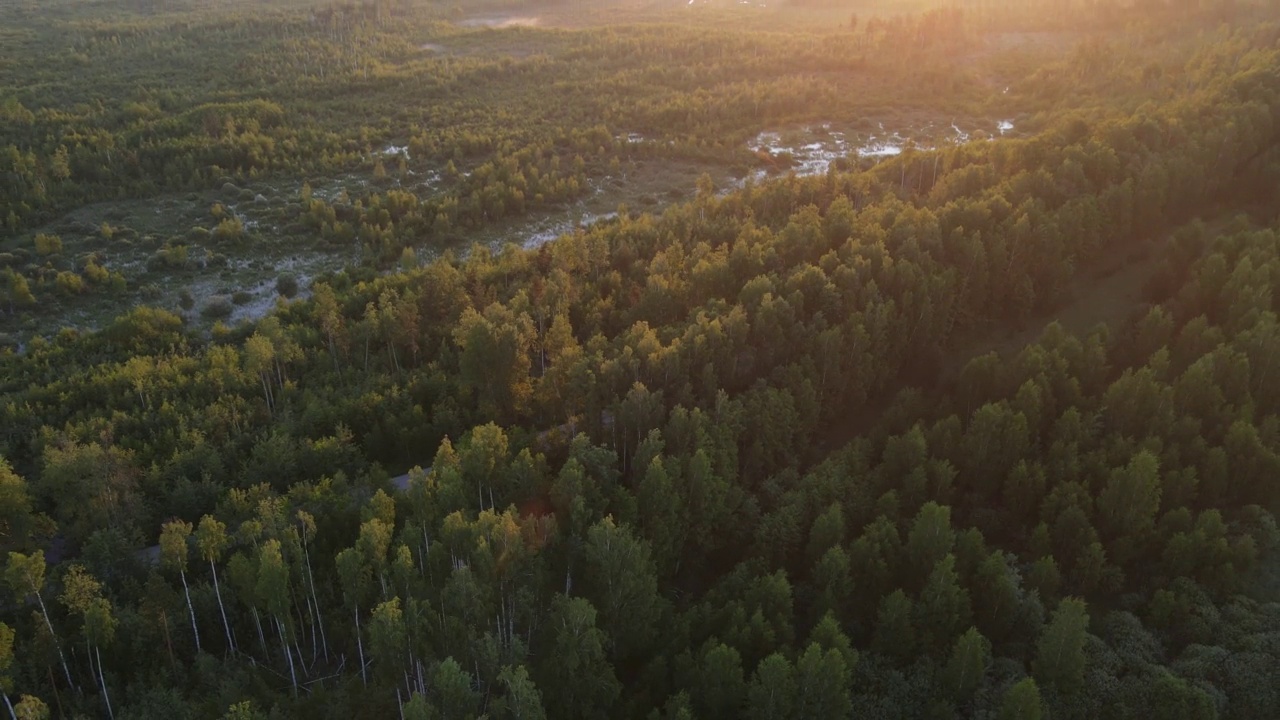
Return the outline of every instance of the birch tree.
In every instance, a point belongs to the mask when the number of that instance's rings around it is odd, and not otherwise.
[[[367,683],[366,665],[360,626],[360,605],[367,594],[371,580],[371,572],[362,560],[359,551],[354,548],[347,548],[339,553],[335,560],[342,589],[345,608],[354,618],[354,632],[357,644],[362,682]]]
[[[42,594],[46,567],[43,550],[36,550],[28,556],[11,551],[5,573],[5,582],[20,602],[33,595],[36,597],[41,613],[56,649],[68,684],[72,689],[76,688],[56,633],[51,622]]]
[[[161,556],[162,566],[178,572],[182,582],[197,651],[197,653],[203,652],[195,614],[185,573],[186,573],[189,547],[188,542],[192,532],[192,524],[184,521],[176,520],[164,524],[160,538]]]
[[[229,650],[234,653],[237,649],[229,623],[220,589],[217,564],[229,542],[225,525],[210,515],[204,515],[195,532],[195,542],[202,559],[209,564],[221,617],[226,635]]]
[[[102,596],[102,585],[80,565],[72,565],[63,579],[63,592],[59,599],[70,612],[80,615],[91,673],[100,690],[109,718],[114,715],[105,681],[100,652],[101,646],[112,642],[117,625],[110,602]]]
[[[0,621],[0,697],[3,697],[7,709],[12,720],[17,720],[16,713],[8,695],[12,692],[13,679],[9,672],[12,666],[14,657],[13,651],[14,639],[14,631],[7,625]]]
[[[288,665],[294,695],[297,694],[298,684],[293,655],[288,642],[289,603],[289,570],[282,553],[280,540],[272,539],[266,541],[260,549],[258,559],[257,594],[266,604],[268,612],[274,621],[282,650]]]

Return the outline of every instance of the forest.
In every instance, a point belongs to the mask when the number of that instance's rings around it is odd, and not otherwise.
[[[0,695],[11,720],[57,718],[727,719],[890,718],[1255,720],[1280,713],[1280,370],[1280,107],[1280,4],[1242,0],[952,2],[636,3],[214,2],[15,2],[0,7],[0,461]],[[890,153],[849,152],[815,171],[757,138],[809,132],[826,123],[863,142],[888,127],[914,133]],[[590,199],[618,202],[609,219],[577,223],[546,243],[500,241]]]

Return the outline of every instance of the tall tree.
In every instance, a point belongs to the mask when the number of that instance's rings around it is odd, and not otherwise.
[[[517,313],[499,303],[492,303],[481,313],[469,307],[465,310],[454,331],[454,341],[460,350],[459,363],[463,383],[475,392],[485,415],[503,417],[525,407],[532,393],[530,377],[530,352],[536,336],[532,319],[525,313]]]
[[[567,718],[591,718],[607,716],[622,688],[606,658],[606,636],[596,625],[596,610],[587,599],[558,595],[553,599],[547,627],[550,634],[547,660],[539,665],[541,676],[538,683],[543,690],[549,715]]]
[[[298,684],[294,658],[288,639],[290,620],[290,601],[289,570],[282,553],[280,541],[274,538],[266,541],[260,548],[258,554],[257,595],[266,604],[267,609],[275,623],[282,651],[287,662],[294,694],[297,694]]]
[[[316,589],[311,559],[310,545],[316,536],[317,530],[315,519],[311,514],[303,510],[298,510],[296,514],[298,539],[301,544],[307,590],[309,591],[309,605],[319,627],[320,643],[324,656],[327,661],[329,652],[320,601]],[[312,629],[314,641],[315,628],[313,625]]]
[[[794,669],[786,657],[779,653],[773,653],[758,664],[747,692],[746,717],[752,720],[789,720],[795,716],[798,690]]]
[[[936,563],[915,606],[916,618],[926,649],[941,653],[950,646],[953,640],[972,620],[971,602],[968,591],[959,584],[954,555],[948,554]]]
[[[401,607],[400,597],[393,598],[376,606],[371,616],[369,632],[371,652],[375,663],[375,677],[380,678],[386,687],[394,687],[408,664],[408,633]]]
[[[1032,678],[1026,678],[1011,687],[1006,691],[1001,702],[999,720],[1041,720],[1043,713],[1040,693],[1036,681]]]
[[[9,696],[13,691],[13,679],[10,673],[14,658],[14,631],[7,625],[0,621],[0,695],[4,701],[12,720],[16,720],[16,713]]]
[[[1149,451],[1144,450],[1136,454],[1125,468],[1113,470],[1106,486],[1098,497],[1098,507],[1104,531],[1110,539],[1128,541],[1116,548],[1122,560],[1128,560],[1133,551],[1132,543],[1147,534],[1154,528],[1156,516],[1160,508],[1161,490],[1158,459]]]
[[[54,643],[69,687],[76,688],[56,633],[53,627],[42,593],[45,583],[45,572],[46,568],[43,550],[36,550],[28,556],[10,551],[5,573],[5,581],[19,602],[25,602],[27,597],[35,595],[47,628]]]
[[[904,661],[915,656],[918,642],[913,614],[913,602],[900,588],[881,599],[873,637],[872,648],[882,655]]]
[[[0,551],[21,551],[27,549],[32,531],[35,529],[35,519],[27,486],[23,479],[13,472],[7,460],[0,455]]]
[[[503,667],[498,679],[503,689],[503,701],[501,713],[497,716],[502,720],[509,718],[513,720],[546,720],[546,714],[542,703],[541,694],[524,666]]]
[[[91,673],[96,662],[97,666],[96,677],[109,718],[114,716],[102,666],[100,650],[102,645],[110,643],[114,637],[117,624],[109,601],[103,597],[101,583],[93,577],[80,565],[72,565],[63,578],[63,592],[59,599],[68,610],[81,616],[84,637],[87,648]]]
[[[1035,676],[1040,684],[1052,686],[1062,693],[1070,693],[1079,689],[1083,682],[1085,667],[1085,655],[1084,650],[1089,619],[1085,602],[1077,598],[1065,598],[1059,604],[1038,643],[1034,667]]]
[[[851,712],[851,692],[852,668],[847,665],[844,655],[837,649],[833,648],[825,650],[814,641],[796,661],[797,718],[847,718]]]
[[[911,576],[914,588],[922,587],[925,581],[934,570],[939,562],[951,552],[954,544],[955,534],[951,524],[951,509],[931,501],[925,504],[916,515],[908,536],[906,551],[911,563]]]
[[[957,639],[944,670],[944,682],[953,700],[960,702],[968,701],[981,684],[986,673],[992,663],[991,643],[974,628],[971,628]]]
[[[697,693],[693,697],[698,716],[710,720],[737,717],[743,699],[746,695],[747,686],[744,678],[741,657],[737,650],[720,642],[708,641],[698,661],[694,683],[690,690]]]
[[[585,550],[588,571],[587,576],[588,596],[600,610],[601,623],[615,647],[615,656],[624,658],[643,651],[652,636],[660,608],[656,574],[647,543],[636,537],[629,527],[615,524],[612,517],[607,517],[589,528]]]
[[[225,525],[210,515],[204,515],[195,532],[195,540],[198,551],[205,562],[209,563],[212,578],[227,641],[229,651],[236,652],[236,644],[229,623],[220,589],[217,564],[229,542]]]
[[[359,551],[355,548],[347,548],[338,553],[335,559],[336,567],[342,589],[344,604],[354,619],[354,633],[356,641],[362,681],[367,683],[366,663],[364,653],[362,635],[360,627],[360,606],[368,594],[371,581],[371,570],[364,562]]]
[[[192,524],[178,519],[163,524],[160,542],[162,564],[169,569],[178,571],[182,582],[192,628],[198,654],[202,650],[200,636],[188,585],[185,574],[187,567],[189,547],[188,543],[192,532]]]

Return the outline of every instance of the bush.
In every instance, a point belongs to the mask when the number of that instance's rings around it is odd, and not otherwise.
[[[227,318],[233,313],[233,307],[231,302],[227,297],[213,297],[204,307],[200,313],[207,318]]]
[[[233,304],[240,306],[244,305],[253,300],[253,294],[247,291],[240,290],[234,292],[232,295],[232,300]]]
[[[91,282],[95,284],[102,284],[109,280],[109,272],[103,267],[91,261],[85,265],[84,272],[84,276]]]
[[[291,274],[282,274],[277,278],[276,289],[279,294],[287,298],[293,298],[297,293],[299,288],[297,278]]]
[[[68,271],[58,272],[55,283],[59,291],[66,295],[72,295],[82,293],[86,287],[83,279],[80,275]]]
[[[41,256],[47,256],[61,253],[63,249],[63,244],[61,239],[57,235],[43,234],[38,234],[35,238],[34,243],[36,252]]]
[[[224,242],[237,240],[243,236],[243,224],[238,218],[231,217],[222,220],[215,229],[212,234],[215,239],[220,242]]]
[[[179,306],[184,310],[189,311],[194,307],[195,301],[189,289],[183,287],[179,292]]]
[[[148,270],[155,271],[168,268],[183,268],[188,266],[190,258],[187,246],[183,245],[170,246],[166,245],[154,253],[148,260],[146,265]]]

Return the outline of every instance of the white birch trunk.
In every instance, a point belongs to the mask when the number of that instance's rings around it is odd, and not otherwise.
[[[12,720],[18,720],[15,709],[14,708],[6,693],[0,692],[0,696],[4,697],[5,704],[8,710]]]
[[[285,638],[283,630],[283,625],[277,617],[276,622],[282,649],[286,657],[288,662],[294,697],[297,693],[297,679],[294,664],[293,655]]]
[[[180,570],[180,575],[184,588],[184,592],[189,611],[190,618],[198,653],[202,652],[201,643],[193,607],[190,596],[188,584],[185,579],[185,572]]]
[[[362,684],[367,686],[366,667],[360,630],[358,604],[355,610],[355,625],[357,638],[359,658],[361,666],[361,670]]]
[[[327,639],[323,623],[323,619],[314,582],[314,577],[309,557],[309,550],[304,546],[309,585],[311,590],[312,598],[320,633],[321,645],[324,657],[327,663],[329,657],[327,643]]]
[[[105,679],[103,675],[100,653],[96,646],[94,652],[97,658],[98,678],[104,701],[107,707],[109,717],[114,719],[114,715],[109,696],[105,683]]]
[[[36,596],[41,609],[41,612],[49,632],[54,641],[65,676],[69,685],[73,690],[77,689],[71,677],[67,663],[56,634],[50,621],[46,606],[43,601],[41,593],[35,592]]]
[[[229,650],[234,653],[236,650],[235,643],[231,632],[220,592],[218,577],[215,564],[210,560],[211,569],[215,588],[215,593],[218,601],[220,612],[227,638]]]
[[[260,644],[264,658],[267,658],[267,649],[265,643],[265,636],[258,611],[253,606],[252,613],[260,640]]]

